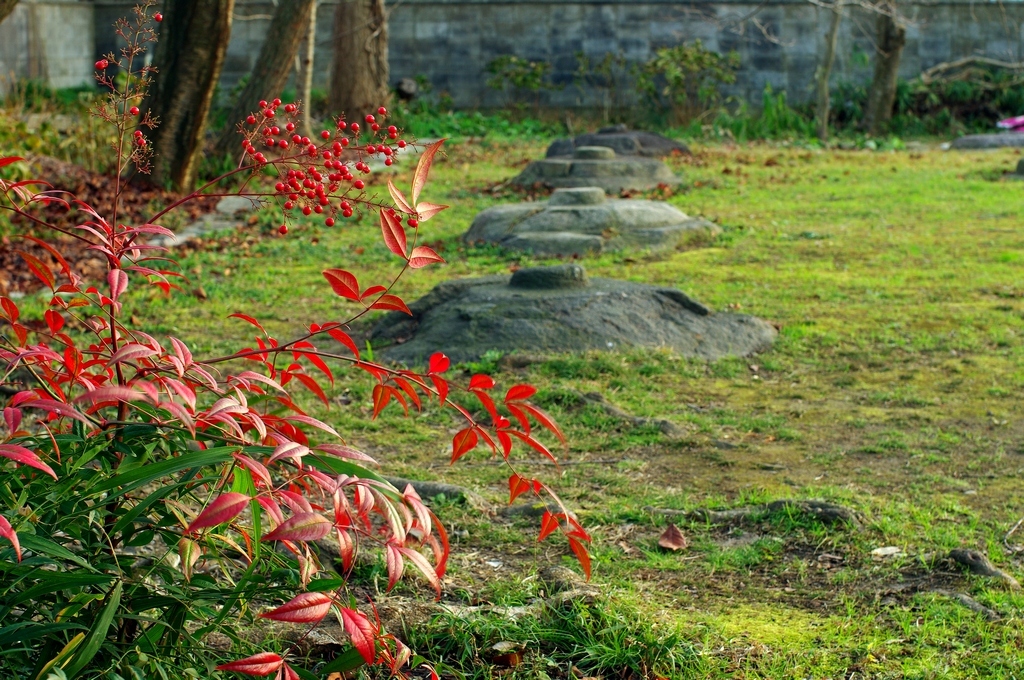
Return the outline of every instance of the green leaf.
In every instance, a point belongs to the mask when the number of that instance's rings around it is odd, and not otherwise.
[[[365,665],[365,661],[360,653],[353,647],[350,648],[337,657],[321,669],[321,673],[328,673],[337,672],[343,674],[361,667]]]
[[[110,592],[107,601],[81,647],[65,670],[67,676],[71,680],[90,663],[99,651],[107,636],[109,628],[120,605],[121,596],[123,585],[119,580]]]
[[[40,579],[39,583],[11,597],[5,599],[5,605],[14,606],[46,594],[84,586],[106,584],[114,579],[114,575],[100,574],[87,574],[60,572],[54,572],[39,570],[36,576]]]
[[[83,625],[71,623],[64,623],[46,624],[27,621],[29,622],[21,622],[0,628],[0,655],[10,649],[14,644],[32,640],[65,630],[87,630]]]
[[[90,490],[97,493],[111,490],[119,486],[123,487],[117,495],[125,494],[139,487],[157,480],[179,471],[190,468],[198,468],[225,462],[231,459],[231,454],[239,448],[225,446],[200,451],[190,452],[183,455],[140,467],[114,476]]]
[[[23,549],[30,550],[45,556],[56,559],[70,561],[84,568],[94,571],[96,570],[83,558],[73,553],[67,549],[53,542],[34,534],[25,534],[19,533],[19,539]]]
[[[179,482],[181,483],[166,486],[161,488],[149,495],[134,507],[123,515],[114,525],[110,533],[116,535],[120,533],[127,527],[132,524],[137,517],[148,509],[155,503],[163,498],[175,490],[191,482]]]

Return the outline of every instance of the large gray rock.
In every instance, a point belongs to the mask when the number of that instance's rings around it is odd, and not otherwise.
[[[540,256],[580,257],[601,252],[633,248],[657,249],[675,246],[687,235],[702,231],[714,233],[721,230],[705,219],[690,217],[672,206],[662,202],[642,200],[608,200],[600,187],[556,189],[548,201],[496,206],[479,213],[462,239],[468,243],[491,243]]]
[[[624,190],[648,190],[662,185],[675,187],[681,181],[664,163],[656,159],[633,156],[619,156],[609,147],[585,146],[575,148],[572,157],[547,158],[530,163],[511,183],[515,185],[528,188],[537,185],[554,188],[573,187],[600,187],[607,193],[618,194]]]
[[[1010,147],[1024,147],[1024,133],[1016,132],[1003,132],[999,133],[967,135],[954,140],[951,145],[951,149],[968,150],[1005,148]]]
[[[596,133],[586,133],[573,138],[558,139],[549,146],[546,157],[572,156],[576,148],[588,146],[602,146],[612,148],[619,156],[639,156],[661,158],[676,153],[689,155],[690,151],[686,145],[656,133],[630,130],[624,124],[600,128]]]
[[[777,334],[775,328],[759,318],[731,313],[714,313],[679,290],[610,279],[589,279],[580,265],[569,265],[523,269],[514,274],[448,281],[436,286],[430,293],[409,305],[414,316],[393,312],[384,317],[372,331],[371,339],[376,347],[384,347],[380,353],[388,359],[412,365],[424,363],[431,354],[440,350],[457,362],[477,360],[488,350],[556,353],[601,350],[609,351],[630,347],[670,347],[685,356],[714,360],[731,354],[743,356],[769,348]]]

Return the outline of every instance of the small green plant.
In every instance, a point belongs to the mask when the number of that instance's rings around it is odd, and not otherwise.
[[[535,61],[526,59],[513,55],[503,55],[487,63],[487,72],[493,75],[485,82],[493,89],[505,92],[510,99],[509,104],[522,111],[526,106],[524,99],[532,95],[534,107],[539,106],[541,92],[557,89],[549,80],[552,67],[550,62],[539,60]]]
[[[721,103],[721,86],[734,83],[740,62],[739,53],[733,52],[725,55],[706,49],[699,39],[690,44],[684,44],[659,49],[651,59],[635,68],[636,87],[640,95],[653,110],[659,112],[675,124],[686,125],[705,116]]]
[[[603,119],[606,123],[621,117],[626,106],[623,90],[619,85],[628,74],[628,64],[623,53],[607,53],[599,60],[592,60],[590,56],[583,52],[576,53],[577,67],[573,75],[573,81],[580,93],[581,103],[587,100],[588,92],[597,91]]]

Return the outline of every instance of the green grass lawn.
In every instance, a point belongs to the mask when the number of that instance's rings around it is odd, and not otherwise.
[[[1024,429],[1018,397],[1024,384],[1024,182],[1002,179],[1020,160],[1015,153],[820,151],[773,145],[699,148],[694,156],[670,161],[685,178],[684,189],[667,199],[685,212],[710,218],[724,228],[714,243],[663,254],[623,253],[585,261],[589,273],[679,288],[715,309],[736,309],[771,320],[782,329],[774,349],[756,357],[704,363],[653,350],[551,357],[517,368],[495,356],[473,368],[493,371],[501,386],[527,380],[542,388],[537,400],[563,424],[570,439],[561,470],[524,457],[516,466],[551,482],[594,535],[594,580],[600,587],[599,602],[511,621],[499,613],[435,617],[410,631],[419,652],[456,676],[572,677],[574,665],[585,676],[780,678],[1024,678],[1023,595],[998,581],[925,565],[919,556],[960,547],[979,549],[1003,569],[1022,575],[1021,559],[1003,546],[1003,535],[1024,513]],[[259,224],[189,252],[182,264],[191,281],[171,299],[137,290],[128,303],[140,323],[191,342],[198,357],[251,345],[249,327],[226,316],[244,310],[283,338],[307,324],[344,318],[349,311],[319,274],[324,268],[348,268],[367,286],[399,271],[371,219],[332,228],[297,225],[286,238],[272,232],[280,217],[268,213]],[[449,262],[403,278],[395,291],[410,301],[447,278],[501,273],[535,261],[495,249],[466,248],[457,240],[478,210],[521,197],[489,191],[544,151],[541,143],[453,143],[436,165],[425,199],[453,206],[421,230]],[[508,472],[479,451],[448,467],[453,418],[434,409],[406,418],[394,407],[372,422],[368,382],[352,374],[337,380],[330,410],[316,410],[351,442],[379,458],[389,474],[459,483],[501,504]],[[573,562],[561,543],[536,544],[536,520],[506,521],[448,501],[437,506],[456,537],[448,598],[452,600],[513,607],[538,596],[537,566]],[[726,507],[785,498],[825,498],[857,509],[861,528],[833,527],[780,512],[732,529],[689,520],[678,522],[691,547],[669,554],[656,546],[667,519],[643,508]],[[629,414],[671,420],[684,434],[670,439],[655,427],[633,426],[577,399],[574,392],[597,392]],[[525,644],[524,662],[512,670],[492,667],[486,649],[500,640]],[[1001,616],[991,622],[948,595],[964,593]],[[900,557],[875,558],[872,549],[899,546]],[[395,600],[429,592],[404,584]],[[407,187],[411,168],[404,168],[395,181]]]

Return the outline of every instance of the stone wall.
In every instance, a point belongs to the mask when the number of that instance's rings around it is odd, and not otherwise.
[[[12,14],[0,24],[0,95],[5,94],[13,80],[30,79],[46,81],[56,88],[75,87],[92,82],[95,46],[94,29],[95,24],[94,9],[91,3],[70,1],[64,2],[34,2],[30,0],[21,0]]]
[[[598,60],[608,53],[621,54],[631,61],[646,60],[656,48],[700,38],[708,48],[721,52],[738,51],[742,61],[737,83],[726,92],[756,105],[766,84],[786,92],[792,102],[810,98],[814,73],[830,14],[803,0],[717,0],[698,2],[652,0],[396,0],[391,2],[390,49],[392,78],[423,76],[431,82],[435,93],[448,93],[457,107],[494,107],[506,104],[506,96],[485,86],[487,63],[504,53],[548,61],[553,64],[553,80],[561,89],[541,95],[540,104],[553,107],[598,106],[599,92],[583,91],[572,82],[578,51]],[[89,80],[94,59],[115,47],[110,28],[115,18],[130,11],[132,0],[96,0],[92,2],[23,1],[17,12],[0,26],[0,73],[46,78],[59,87]],[[1024,51],[1024,1],[974,2],[967,0],[942,0],[905,5],[911,21],[901,72],[909,78],[938,63],[976,54],[1017,62]],[[226,93],[248,72],[259,50],[273,5],[265,0],[237,0],[234,27],[221,84]],[[870,78],[874,18],[856,10],[844,23],[833,81],[865,82]],[[332,19],[337,0],[322,0],[319,10],[315,87],[325,88],[329,80]],[[90,56],[82,53],[85,44],[95,45]],[[27,18],[35,13],[35,30]]]

